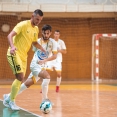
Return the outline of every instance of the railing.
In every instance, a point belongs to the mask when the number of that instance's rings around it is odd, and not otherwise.
[[[117,12],[117,0],[81,0],[83,1],[79,0],[0,0],[0,11],[5,12],[3,11],[8,12],[31,12],[37,8],[39,8],[43,10],[45,12]]]
[[[0,3],[6,3],[21,4],[66,4],[77,5],[75,4],[80,5],[84,4],[87,5],[85,4],[89,5],[87,4],[92,5],[100,5],[105,4],[110,5],[115,4],[113,5],[117,4],[117,0],[0,0]]]

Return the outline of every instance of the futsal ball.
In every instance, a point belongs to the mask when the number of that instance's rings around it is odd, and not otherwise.
[[[47,114],[48,113],[52,110],[52,105],[50,101],[45,101],[40,104],[40,109],[43,113]]]

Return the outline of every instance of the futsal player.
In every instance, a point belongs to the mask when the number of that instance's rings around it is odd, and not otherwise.
[[[7,97],[8,96],[4,94],[3,97],[4,98],[3,103],[6,107],[10,107],[13,110],[20,110],[20,109],[15,103],[15,99],[20,88],[22,82],[25,76],[25,74],[27,67],[27,54],[32,44],[36,47],[42,49],[44,51],[43,49],[37,42],[39,30],[38,27],[37,27],[42,20],[43,18],[43,12],[39,9],[38,9],[34,11],[30,20],[27,20],[19,22],[13,29],[9,34],[8,37],[9,47],[7,53],[7,59],[10,66],[16,78],[15,79],[12,84],[11,89],[10,95],[8,99]]]
[[[57,74],[56,88],[56,92],[59,92],[60,84],[61,84],[62,74],[61,76],[62,68],[62,54],[66,54],[67,53],[66,48],[66,46],[63,40],[59,38],[60,36],[60,31],[59,30],[55,30],[54,35],[54,39],[57,43],[57,58],[55,60],[48,62],[47,63],[47,70],[52,71],[53,71],[53,67],[54,68]]]
[[[35,51],[33,58],[31,62],[30,67],[31,72],[27,80],[22,84],[18,93],[19,94],[29,87],[34,84],[41,78],[43,79],[42,83],[41,87],[42,85],[42,101],[47,100],[51,101],[48,98],[47,93],[48,95],[48,87],[50,80],[50,76],[48,72],[46,70],[46,65],[47,61],[50,61],[56,59],[57,55],[57,44],[55,40],[50,38],[52,32],[51,31],[52,29],[50,25],[44,25],[42,28],[42,37],[37,40],[39,41],[37,41],[39,45],[40,45],[44,48],[45,52],[41,51],[40,49],[36,48],[33,46],[33,50]],[[6,94],[7,99],[8,98],[10,94]]]

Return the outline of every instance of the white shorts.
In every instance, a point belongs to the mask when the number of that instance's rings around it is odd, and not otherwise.
[[[30,68],[31,72],[28,77],[28,78],[32,78],[32,77],[36,79],[32,79],[35,80],[36,83],[40,78],[38,76],[40,72],[44,69],[46,69],[46,66],[45,68],[46,65],[40,65],[34,61],[32,61],[30,65]],[[34,76],[35,77],[33,77],[33,76]]]
[[[62,63],[57,61],[51,61],[47,62],[47,68],[45,69],[53,71],[53,67],[56,71],[62,71]]]
[[[28,79],[33,79],[34,83],[35,83],[41,78],[37,76],[38,77],[34,76],[33,76],[32,72],[31,72],[28,77]]]

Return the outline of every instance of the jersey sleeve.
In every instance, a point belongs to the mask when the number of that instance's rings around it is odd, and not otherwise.
[[[37,49],[33,44],[32,46],[32,51],[34,51],[34,53]],[[39,45],[40,43],[40,38],[36,40]]]
[[[15,31],[18,35],[22,30],[22,28],[24,24],[25,23],[21,22],[17,24],[13,29],[13,31]]]
[[[61,40],[61,45],[62,49],[66,49],[66,46],[63,40]]]
[[[53,46],[52,51],[53,53],[57,53],[57,43],[54,39],[53,42]]]

